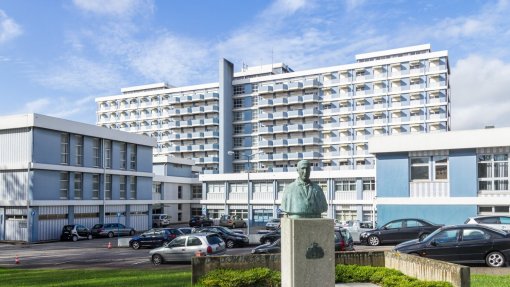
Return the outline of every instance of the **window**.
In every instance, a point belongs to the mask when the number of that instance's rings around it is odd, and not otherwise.
[[[162,186],[162,184],[160,183],[154,183],[153,186],[153,192],[156,193],[161,194]]]
[[[126,199],[126,176],[122,175],[120,176],[119,177],[119,185],[120,199]]]
[[[234,138],[234,147],[242,147],[243,145],[243,138],[237,137],[239,138]]]
[[[478,156],[478,173],[479,191],[499,191],[501,190],[508,191],[508,154],[483,154]]]
[[[230,193],[248,193],[248,187],[247,183],[231,183],[230,186]]]
[[[82,199],[82,193],[83,187],[82,174],[80,173],[75,173],[74,176],[74,199]]]
[[[363,180],[363,191],[374,191],[375,189],[375,180]]]
[[[92,147],[93,165],[95,167],[100,167],[100,139],[98,138],[93,138],[92,141]]]
[[[234,125],[234,134],[242,134],[243,132],[243,125],[239,124],[235,124],[237,125]]]
[[[191,186],[192,190],[192,199],[202,199],[202,186],[200,185],[193,185]]]
[[[448,178],[447,175],[447,157],[445,156],[435,156],[433,157],[434,167],[434,175],[436,180],[445,180]]]
[[[356,181],[354,180],[343,180],[341,181],[336,181],[335,184],[335,192],[348,191],[355,191],[356,189]]]
[[[256,123],[254,124],[252,124],[252,133],[257,133],[258,131],[258,124]]]
[[[234,102],[233,107],[235,108],[239,108],[243,107],[243,99],[241,98],[237,98],[233,100],[235,101]]]
[[[100,175],[98,174],[93,174],[92,177],[92,199],[97,199],[99,198],[100,182]]]
[[[69,184],[69,176],[68,172],[61,172],[60,175],[60,199],[66,199],[68,198]]]
[[[137,180],[135,176],[130,176],[130,199],[136,199],[137,197]]]
[[[62,133],[61,136],[61,164],[69,164],[69,134],[66,133]]]
[[[182,199],[182,186],[178,186],[178,193],[177,196],[178,194],[178,199]]]
[[[104,150],[105,160],[104,167],[107,168],[111,168],[112,166],[112,144],[111,140],[105,140],[104,143]]]
[[[410,166],[411,176],[411,180],[448,180],[448,156],[432,156],[430,157],[414,157],[410,158],[411,168]]]
[[[137,154],[137,148],[135,144],[129,144],[130,162],[130,169],[132,170],[136,170]]]
[[[208,193],[223,193],[225,192],[225,188],[224,184],[220,183],[222,184],[208,184]]]
[[[420,157],[416,158],[412,158],[411,161],[411,180],[428,180],[429,178],[429,162],[428,157]]]
[[[187,246],[198,246],[202,245],[202,243],[200,239],[195,237],[189,237],[187,242]]]
[[[107,199],[112,199],[112,175],[108,175],[110,174],[106,175],[105,176],[105,193],[104,198]]]
[[[176,220],[181,221],[182,221],[182,214],[183,213],[179,212],[177,217],[179,218]]]
[[[178,204],[178,210],[182,210],[182,204]]]
[[[234,91],[234,95],[244,94],[244,85],[236,85],[233,87]]]
[[[191,208],[191,214],[192,218],[194,216],[198,216],[202,215],[202,209],[200,208]]]
[[[272,193],[274,189],[273,188],[273,182],[269,181],[270,182],[258,182],[254,183],[253,190],[254,193],[260,193],[260,192],[264,193],[264,192],[268,193]],[[290,184],[290,183],[291,182],[287,183]]]
[[[258,84],[252,84],[252,92],[254,93],[258,92]]]
[[[75,135],[76,147],[76,165],[81,166],[83,165],[83,139],[84,141],[83,136],[79,135]]]
[[[243,120],[243,113],[241,112],[234,112],[234,121],[239,121]]]
[[[120,143],[120,168],[122,169],[126,169],[127,167],[127,144],[125,143]]]

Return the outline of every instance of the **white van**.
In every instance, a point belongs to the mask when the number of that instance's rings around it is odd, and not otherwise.
[[[164,227],[169,225],[170,223],[170,217],[166,214],[154,214],[152,215],[153,227]]]

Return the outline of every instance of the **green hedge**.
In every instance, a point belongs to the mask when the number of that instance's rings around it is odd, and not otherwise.
[[[396,270],[379,267],[351,265],[337,265],[335,269],[335,283],[365,282],[370,282],[385,287],[453,287],[450,283],[446,282],[430,281],[423,281],[407,276]],[[280,272],[271,270],[267,268],[255,268],[246,270],[217,269],[206,274],[200,281],[200,285],[204,287],[277,287],[281,286],[281,277]]]

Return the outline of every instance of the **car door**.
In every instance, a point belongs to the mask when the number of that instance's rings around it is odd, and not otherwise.
[[[507,232],[510,231],[510,217],[506,216],[501,216],[499,217],[500,225],[500,229],[507,231]]]
[[[405,241],[414,239],[418,238],[419,234],[422,230],[424,226],[424,224],[417,220],[413,219],[410,219],[405,221],[404,227],[400,233],[401,237],[400,239],[401,241]]]
[[[151,247],[153,246],[154,234],[154,230],[150,230],[140,235],[140,242],[141,246],[147,247]]]
[[[480,228],[464,228],[461,234],[461,238],[459,242],[459,262],[484,262],[485,258],[485,254],[492,248],[491,235],[482,229]]]
[[[457,262],[460,260],[458,243],[459,245],[459,237],[460,229],[456,228],[457,229],[449,229],[441,231],[436,234],[429,240],[424,248],[418,252],[420,256],[427,257],[433,259],[452,262]]]
[[[162,253],[163,256],[165,261],[185,261],[186,243],[186,238],[188,237],[179,237],[172,241],[168,246]]]
[[[85,227],[81,225],[76,225],[76,229],[78,236],[83,238],[87,238],[88,234],[88,229]]]
[[[202,242],[199,237],[193,236],[189,236],[186,243],[186,249],[184,253],[185,259],[187,261],[191,261],[192,256],[195,256],[196,252],[207,252],[207,251],[203,246]]]
[[[400,233],[402,232],[403,224],[404,220],[396,220],[388,223],[381,228],[380,233],[381,240],[384,242],[397,242],[402,241],[401,238],[402,235]]]

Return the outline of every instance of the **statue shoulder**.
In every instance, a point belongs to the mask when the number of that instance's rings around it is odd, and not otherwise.
[[[284,192],[289,190],[293,190],[299,187],[298,186],[298,185],[296,181],[293,181],[293,182],[286,186],[284,190]]]

